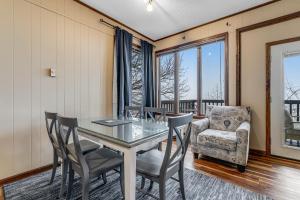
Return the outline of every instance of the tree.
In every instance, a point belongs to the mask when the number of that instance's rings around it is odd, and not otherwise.
[[[167,100],[174,100],[174,82],[175,66],[174,64],[175,60],[174,56],[166,56],[165,59],[161,59],[160,68],[160,81],[161,87],[160,89],[162,97]],[[137,50],[133,50],[132,59],[132,71],[131,69],[132,77],[132,105],[142,105],[143,89],[143,79],[142,58],[141,53]],[[183,75],[186,73],[186,69],[184,67],[180,67],[179,72],[179,91],[180,97],[184,97],[188,93],[190,89],[189,85],[187,83],[187,78]],[[181,64],[182,59],[180,56],[179,61]]]
[[[300,93],[300,88],[293,85],[293,83],[290,83],[288,79],[286,79],[285,88],[285,99],[288,100],[299,100],[300,98],[299,99]]]
[[[142,57],[140,51],[136,50],[133,50],[132,57],[132,70],[131,68],[132,77],[131,75],[132,81],[132,104],[135,105],[142,105],[143,89],[143,78],[142,61]]]
[[[160,59],[160,92],[162,100],[173,100],[174,98],[175,87],[174,86],[175,66],[175,56],[173,55],[166,55]],[[181,99],[187,95],[190,90],[190,87],[187,83],[187,77],[185,76],[186,70],[185,66],[181,66],[182,59],[181,55],[178,60],[179,64],[179,69],[178,73],[179,79],[178,88],[180,99]]]

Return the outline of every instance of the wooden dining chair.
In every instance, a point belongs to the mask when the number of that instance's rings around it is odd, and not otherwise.
[[[143,107],[139,106],[125,106],[125,118],[140,118],[144,117],[142,116],[143,114]]]
[[[66,154],[68,158],[69,162],[69,177],[67,195],[66,199],[70,199],[73,185],[74,177],[74,171],[81,177],[82,197],[83,200],[87,200],[89,195],[89,181],[95,177],[98,177],[102,175],[111,170],[118,168],[120,168],[120,178],[121,190],[123,194],[123,180],[124,172],[123,161],[123,157],[119,154],[113,151],[106,148],[101,148],[91,152],[83,154],[81,146],[79,140],[77,131],[78,123],[76,118],[69,118],[57,116],[59,133],[66,132],[66,139],[63,144],[63,145],[66,150]],[[68,142],[70,136],[72,136],[74,145],[70,146]]]
[[[62,179],[61,183],[60,196],[62,196],[64,192],[64,186],[66,182],[66,178],[68,167],[68,160],[62,145],[61,145],[64,139],[65,141],[65,136],[62,136],[58,134],[57,119],[57,113],[45,112],[45,115],[46,127],[49,138],[53,148],[53,162],[52,173],[50,181],[50,184],[52,184],[56,173],[56,170],[58,166],[58,159],[61,158],[62,162]],[[81,140],[80,143],[81,146],[84,154],[97,149],[99,148],[99,145],[98,145],[87,140]],[[70,148],[74,149],[74,146],[71,142],[70,147]]]
[[[183,199],[185,199],[184,178],[184,160],[187,150],[190,138],[191,132],[191,125],[193,114],[191,113],[183,116],[173,117],[168,119],[169,130],[166,149],[165,153],[162,152],[155,149],[145,153],[137,156],[137,174],[145,178],[150,180],[152,183],[155,182],[159,184],[159,192],[160,200],[166,200],[166,188],[165,190],[167,180],[171,178],[172,179],[178,181],[180,184],[180,189]],[[175,132],[177,139],[177,147],[174,152],[172,151],[173,147],[173,135]],[[181,134],[179,128],[181,129],[184,125],[187,128],[183,138]],[[179,173],[178,174],[179,179],[172,178],[175,173]],[[144,192],[143,190],[140,191]]]

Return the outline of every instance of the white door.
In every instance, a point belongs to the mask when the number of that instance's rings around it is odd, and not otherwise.
[[[295,116],[299,114],[299,105],[298,105],[300,98],[300,42],[293,42],[271,46],[271,119],[271,154],[273,155],[300,160],[300,124],[299,117]]]

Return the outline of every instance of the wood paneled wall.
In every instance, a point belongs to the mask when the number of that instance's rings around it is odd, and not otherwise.
[[[44,117],[45,110],[59,113],[63,115],[81,117],[81,118],[112,115],[112,89],[113,67],[113,31],[97,23],[99,15],[70,0],[0,0],[0,113],[0,179],[43,166],[52,162],[52,151],[46,131]],[[49,67],[56,68],[56,77],[52,78],[48,76]]]

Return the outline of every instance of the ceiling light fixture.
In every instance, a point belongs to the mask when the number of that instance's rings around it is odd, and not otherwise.
[[[153,9],[152,0],[147,0],[146,2],[146,6],[148,7],[146,7],[148,12],[151,12]]]

